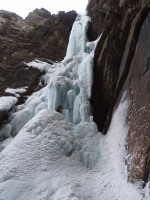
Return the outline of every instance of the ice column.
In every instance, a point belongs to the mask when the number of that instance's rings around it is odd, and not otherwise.
[[[90,19],[87,15],[79,15],[74,23],[70,36],[69,42],[67,50],[66,56],[62,62],[58,64],[59,66],[56,71],[52,75],[50,81],[48,85],[48,108],[52,110],[59,106],[63,106],[63,114],[71,123],[77,124],[83,121],[89,121],[90,115],[91,115],[90,108],[90,102],[89,102],[91,94],[91,90],[93,73],[93,63],[94,49],[96,45],[96,42],[88,42],[87,33],[88,26]]]

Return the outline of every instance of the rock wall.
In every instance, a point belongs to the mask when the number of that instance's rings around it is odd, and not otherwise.
[[[129,155],[128,159],[128,163],[129,177],[131,181],[137,181],[140,179],[144,181],[143,184],[148,180],[150,171],[150,84],[150,27],[150,12],[146,18],[143,24],[140,32],[139,39],[137,44],[135,53],[130,67],[129,76],[128,88],[130,95],[131,101],[130,118],[129,131],[128,154]]]
[[[129,179],[132,183],[140,181],[143,187],[146,181],[148,181],[150,170],[150,136],[149,131],[150,127],[149,125],[150,121],[149,112],[149,83],[150,77],[149,75],[150,71],[149,66],[150,60],[149,27],[150,29],[149,14],[149,1],[143,0],[130,1],[128,0],[91,0],[87,7],[88,14],[91,16],[91,23],[88,34],[91,41],[97,38],[101,35],[101,37],[96,49],[94,64],[94,78],[91,101],[93,109],[94,121],[97,123],[99,130],[106,134],[109,127],[113,111],[114,110],[121,95],[122,91],[127,90],[127,94],[131,101],[131,105],[129,117],[129,136],[127,145],[128,151],[128,158],[127,160]]]

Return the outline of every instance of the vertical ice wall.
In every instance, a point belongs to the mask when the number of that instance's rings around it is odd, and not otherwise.
[[[89,17],[85,16],[84,17],[82,16],[78,16],[76,19],[75,23],[73,25],[69,40],[69,42],[67,50],[66,57],[73,57],[77,55],[86,51],[85,47],[88,40],[87,39],[86,35],[88,27]]]
[[[72,29],[67,50],[66,56],[63,61],[59,64],[59,68],[52,75],[47,90],[48,104],[48,108],[52,110],[59,106],[63,106],[63,113],[66,118],[71,122],[76,124],[82,121],[90,121],[90,103],[89,101],[91,94],[92,77],[93,77],[92,71],[93,65],[94,48],[97,42],[89,42],[86,34],[88,26],[90,20],[88,16],[82,16],[78,15]]]

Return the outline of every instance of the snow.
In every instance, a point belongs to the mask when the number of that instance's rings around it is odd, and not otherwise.
[[[25,87],[13,89],[14,88],[8,88],[4,91],[7,93],[9,93],[15,95],[17,98],[21,96],[18,94],[23,93],[25,93],[26,92],[28,87],[26,85]]]
[[[2,96],[4,97],[0,97],[0,111],[2,111],[6,110],[6,111],[11,109],[13,105],[14,107],[15,103],[16,105],[17,99],[16,97],[8,96]]]
[[[28,63],[24,63],[26,64],[30,67],[36,68],[40,70],[41,71],[45,71],[46,73],[50,65],[48,63],[40,61],[41,60],[35,59],[36,60]]]
[[[39,91],[32,94],[23,105],[16,106],[16,112],[11,115],[9,119],[9,123],[0,130],[0,135],[10,138],[0,144],[0,200],[24,200],[28,199],[33,200],[114,200],[149,200],[149,184],[143,190],[128,182],[127,177],[127,171],[125,163],[126,157],[126,143],[128,131],[127,120],[128,112],[130,104],[125,91],[118,106],[114,112],[109,130],[105,136],[98,132],[95,122],[94,124],[89,101],[91,93],[94,49],[98,41],[89,42],[86,36],[86,32],[88,25],[90,19],[86,16],[78,16],[74,24],[70,38],[66,56],[61,63],[48,64],[40,61],[35,61],[27,65],[36,67],[46,72],[44,78],[47,85]],[[54,110],[59,106],[63,106],[63,110],[60,114]]]

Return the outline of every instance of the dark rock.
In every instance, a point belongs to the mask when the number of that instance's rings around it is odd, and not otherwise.
[[[61,22],[65,24],[69,24],[68,25],[72,24],[72,23],[76,17],[77,15],[75,11],[70,11],[66,13],[64,11],[60,11],[59,10],[58,15],[60,19],[60,23]]]
[[[8,110],[0,110],[0,125],[6,120],[7,120],[9,112]]]
[[[41,72],[37,69],[30,67],[23,63],[19,63],[19,64],[13,66],[6,66],[2,68],[1,69],[1,77],[4,77],[0,79],[0,83],[1,87],[0,88],[0,92],[1,96],[5,96],[9,94],[5,93],[5,89],[9,87],[10,88],[19,88],[23,87],[28,86],[28,90],[30,90],[31,86],[32,88],[35,82],[36,82],[37,85],[37,79],[41,76]]]

